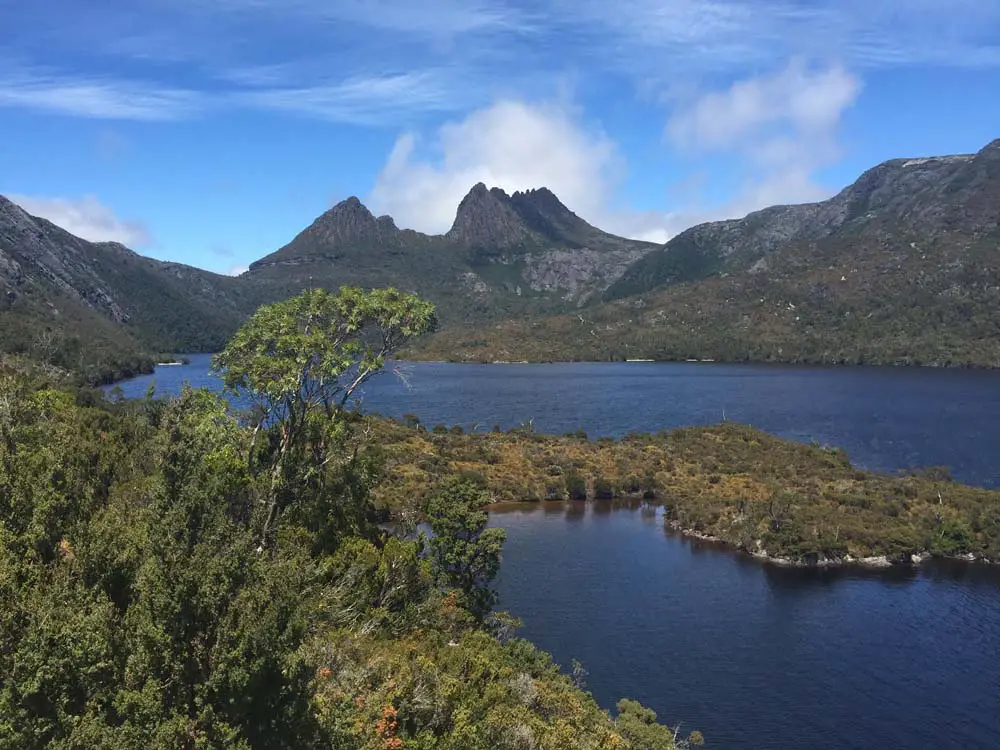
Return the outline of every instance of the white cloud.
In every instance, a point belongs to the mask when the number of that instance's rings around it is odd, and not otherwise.
[[[78,237],[94,242],[109,241],[118,242],[132,248],[146,246],[153,242],[148,230],[142,223],[120,219],[112,209],[103,204],[95,197],[90,195],[77,199],[35,197],[19,195],[9,195],[10,199],[32,215],[44,218]]]
[[[844,111],[852,105],[861,89],[860,81],[842,67],[812,68],[797,59],[778,71],[740,81],[723,90],[705,92],[676,107],[665,128],[670,145],[691,159],[725,153],[748,175],[733,197],[722,204],[707,204],[682,194],[663,197],[663,211],[628,211],[610,205],[622,168],[616,144],[603,134],[585,129],[570,107],[502,101],[440,128],[429,151],[418,155],[419,139],[410,132],[398,138],[369,198],[374,210],[391,214],[401,226],[434,233],[448,230],[454,218],[455,207],[476,181],[510,191],[545,186],[553,190],[572,210],[603,229],[633,238],[663,243],[687,227],[703,222],[741,216],[769,205],[815,201],[828,197],[831,191],[816,181],[816,172],[840,158],[839,127]]]
[[[725,149],[758,139],[761,132],[769,128],[789,128],[798,134],[825,134],[837,125],[845,108],[853,102],[859,91],[859,81],[840,66],[820,70],[810,70],[801,59],[796,59],[780,72],[736,82],[726,90],[704,94],[690,108],[675,115],[668,122],[667,131],[670,138],[679,148]],[[764,160],[783,159],[788,155],[782,150],[791,145],[786,141],[770,141]]]
[[[457,204],[477,181],[511,191],[545,186],[552,189],[571,210],[592,221],[603,212],[608,195],[618,176],[619,161],[615,145],[604,135],[581,126],[567,107],[505,100],[474,112],[462,120],[444,125],[432,141],[433,158],[418,155],[418,137],[406,133],[398,139],[369,198],[374,210],[391,214],[400,226],[436,233],[448,230],[454,219]]]
[[[238,276],[248,271],[249,270],[248,266],[242,265],[236,265],[229,268],[225,273],[226,275],[233,276]]]
[[[844,112],[853,104],[861,88],[861,80],[840,66],[811,68],[798,58],[776,72],[737,81],[725,89],[700,93],[685,103],[676,102],[665,129],[669,145],[695,165],[699,158],[725,155],[746,177],[731,198],[721,203],[707,203],[698,199],[690,184],[672,196],[663,196],[664,211],[640,211],[604,210],[597,213],[602,228],[632,238],[664,243],[684,229],[700,223],[740,217],[766,206],[817,201],[829,197],[833,191],[816,181],[817,172],[840,158],[839,129]]]
[[[809,67],[798,58],[778,72],[736,82],[725,90],[705,93],[673,114],[666,126],[667,137],[677,150],[686,153],[722,153],[738,159],[751,175],[731,203],[719,209],[720,214],[738,216],[769,205],[813,201],[827,197],[830,191],[814,181],[817,171],[837,161],[840,157],[839,128],[843,114],[855,101],[861,89],[861,80],[838,65],[822,69]]]

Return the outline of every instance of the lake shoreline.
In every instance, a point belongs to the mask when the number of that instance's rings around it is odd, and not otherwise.
[[[664,519],[664,530],[684,540],[698,542],[714,548],[719,552],[749,558],[761,564],[787,569],[820,570],[862,569],[872,571],[882,571],[906,569],[915,570],[927,563],[948,561],[991,567],[1000,566],[1000,560],[994,560],[986,556],[969,553],[954,555],[935,555],[925,549],[892,559],[886,555],[859,557],[848,555],[837,557],[818,553],[810,560],[769,554],[765,549],[750,550],[725,539],[690,528],[686,528],[676,520]],[[490,504],[484,508],[489,513],[500,512],[530,511],[548,506],[566,506],[569,501],[504,501]],[[614,506],[624,503],[630,505],[646,503],[651,507],[665,508],[661,502],[643,500],[640,495],[604,501],[586,500],[577,502],[587,507],[596,502],[608,502]]]
[[[896,559],[891,559],[886,555],[856,558],[848,554],[842,557],[828,557],[822,553],[817,553],[814,560],[809,560],[771,555],[764,549],[753,551],[738,546],[721,538],[683,527],[675,521],[667,521],[664,526],[668,531],[689,540],[695,540],[719,547],[721,551],[744,555],[764,564],[785,568],[808,569],[841,569],[858,568],[870,570],[882,570],[904,568],[915,569],[930,561],[949,561],[992,566],[1000,565],[1000,560],[993,560],[985,556],[978,556],[972,553],[943,556],[935,556],[925,549]]]

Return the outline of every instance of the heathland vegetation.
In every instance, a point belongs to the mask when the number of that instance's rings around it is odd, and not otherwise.
[[[663,507],[669,527],[720,540],[752,554],[803,564],[848,562],[869,559],[908,563],[924,556],[959,556],[1000,561],[1000,493],[956,484],[945,469],[935,468],[894,476],[856,469],[842,450],[781,440],[750,427],[733,423],[679,429],[655,435],[632,434],[620,439],[589,440],[583,432],[560,437],[538,434],[529,429],[467,433],[460,427],[435,426],[428,430],[414,418],[398,421],[358,417],[376,437],[387,466],[386,478],[374,491],[384,507],[399,511],[419,507],[439,477],[458,474],[488,489],[494,502],[567,500],[632,501]]]
[[[613,716],[531,644],[514,636],[512,618],[492,611],[491,581],[499,563],[504,532],[486,528],[485,505],[492,493],[479,482],[440,466],[406,506],[427,521],[433,538],[385,532],[379,500],[399,480],[400,462],[391,445],[379,445],[385,424],[355,417],[345,407],[352,390],[379,371],[387,353],[429,325],[433,308],[417,298],[389,290],[370,293],[347,289],[336,296],[320,290],[259,310],[215,360],[229,386],[254,396],[254,410],[235,415],[225,397],[188,389],[177,398],[111,402],[95,391],[74,389],[55,374],[20,360],[6,359],[0,372],[0,673],[0,748],[362,748],[366,750],[516,748],[667,749],[701,743],[698,733],[681,740],[637,702],[622,700]]]

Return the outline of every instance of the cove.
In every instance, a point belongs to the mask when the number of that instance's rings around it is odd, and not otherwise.
[[[663,531],[662,513],[601,503],[547,503],[494,508],[490,522],[508,530],[498,587],[501,605],[525,622],[520,633],[567,667],[575,657],[589,670],[587,685],[601,705],[610,708],[621,695],[637,697],[670,723],[703,731],[711,748],[766,748],[772,750],[882,748],[1000,748],[1000,569],[950,562],[886,571],[785,569]]]

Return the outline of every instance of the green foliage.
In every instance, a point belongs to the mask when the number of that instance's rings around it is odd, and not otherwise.
[[[687,232],[674,240],[669,250],[654,252],[637,261],[607,293],[606,301],[570,312],[544,316],[513,316],[504,323],[443,329],[409,354],[414,358],[468,361],[594,361],[711,359],[717,361],[999,367],[1000,354],[1000,269],[988,260],[996,252],[997,240],[977,233],[944,232],[931,236],[897,224],[886,226],[876,222],[858,236],[838,233],[815,242],[785,244],[766,254],[755,252],[735,253],[720,262],[717,247],[735,238],[703,242]]]
[[[488,517],[484,509],[489,500],[489,494],[480,485],[460,477],[447,478],[427,504],[427,516],[433,535],[429,543],[438,573],[446,585],[456,588],[462,595],[463,605],[478,619],[482,620],[496,602],[496,594],[489,586],[499,571],[501,550],[505,537],[505,530],[497,528],[486,528]]]
[[[385,358],[410,338],[425,332],[433,325],[434,307],[413,295],[385,288],[366,292],[357,288],[343,287],[337,295],[322,289],[311,289],[294,298],[260,308],[235,335],[223,352],[214,358],[213,367],[221,373],[227,388],[251,393],[269,407],[271,415],[284,406],[289,419],[297,418],[294,408],[324,407],[328,411],[345,404],[357,388],[384,366]]]
[[[585,478],[579,473],[575,471],[571,471],[565,477],[565,484],[569,499],[578,501],[587,499],[587,483]]]
[[[593,441],[518,432],[428,436],[396,424],[374,420],[369,423],[394,464],[375,492],[381,506],[402,511],[423,505],[441,479],[456,474],[475,477],[497,502],[521,502],[534,499],[565,500],[591,497],[627,503],[661,503],[668,527],[706,534],[749,552],[811,563],[884,556],[893,561],[909,563],[912,555],[966,556],[1000,561],[1000,493],[960,485],[939,469],[902,477],[855,470],[843,451],[781,440],[738,423],[681,429],[654,435],[630,435],[618,441]]]
[[[657,715],[654,711],[633,700],[623,699],[616,704],[619,712],[616,722],[618,728],[629,742],[632,750],[687,750],[693,747],[699,747],[705,743],[701,732],[694,731],[684,740],[676,741],[675,733],[665,726],[656,723]]]
[[[271,479],[259,536],[260,550],[273,546],[275,528],[281,514],[311,489],[316,497],[330,496],[322,491],[328,478],[329,446],[343,428],[340,418],[354,392],[383,368],[386,358],[409,338],[427,331],[434,323],[434,307],[414,296],[391,289],[369,291],[345,287],[336,295],[321,289],[310,290],[287,301],[260,308],[236,334],[222,353],[213,358],[213,368],[220,373],[229,392],[250,395],[256,404],[254,434],[263,429],[275,445],[263,453],[263,463]]]
[[[0,365],[0,674],[0,748],[368,748],[372,749],[506,747],[625,749],[630,746],[608,715],[531,645],[511,638],[512,619],[501,614],[486,618],[504,534],[486,527],[482,485],[456,478],[445,484],[434,505],[432,556],[422,541],[393,537],[373,524],[371,492],[380,479],[379,448],[367,422],[344,412],[315,409],[281,472],[281,488],[292,500],[274,518],[268,554],[259,554],[261,531],[273,494],[272,471],[289,415],[276,410],[274,423],[245,426],[218,395],[187,389],[174,400],[103,401],[93,393],[62,390],[43,369],[26,373]]]

